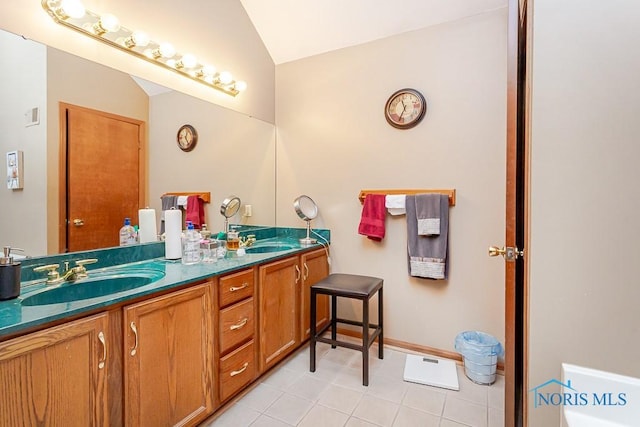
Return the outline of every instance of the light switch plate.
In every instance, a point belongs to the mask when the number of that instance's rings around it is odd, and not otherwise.
[[[9,189],[16,190],[23,189],[23,152],[18,150],[7,152],[6,156],[7,176],[7,188]]]

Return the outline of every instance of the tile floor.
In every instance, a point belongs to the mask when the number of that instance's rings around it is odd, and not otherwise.
[[[370,375],[368,388],[361,385],[361,353],[343,348],[331,349],[328,344],[318,343],[316,373],[309,372],[309,348],[305,346],[262,379],[245,395],[214,419],[205,421],[201,427],[276,427],[299,426],[353,427],[378,426],[408,427],[423,426],[458,427],[462,426],[503,427],[504,409],[504,377],[499,375],[493,386],[484,386],[473,383],[465,375],[462,367],[458,365],[459,392],[402,381],[406,354],[400,349],[385,347],[384,360],[377,359],[377,343],[372,346],[370,352]]]

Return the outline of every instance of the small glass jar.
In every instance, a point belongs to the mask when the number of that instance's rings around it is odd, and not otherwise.
[[[219,240],[213,240],[205,239],[200,242],[200,247],[202,254],[202,262],[207,263],[213,263],[217,262],[218,255],[217,255],[219,244]]]
[[[229,231],[227,234],[227,250],[232,251],[233,251],[237,250],[240,246],[239,232],[235,231]]]

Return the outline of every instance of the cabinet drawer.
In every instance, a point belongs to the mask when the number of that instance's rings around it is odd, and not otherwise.
[[[220,311],[219,324],[220,329],[219,333],[220,341],[220,354],[223,354],[238,344],[251,338],[254,334],[255,322],[254,299],[250,298]]]
[[[248,297],[252,296],[254,292],[254,273],[253,269],[249,269],[223,277],[219,281],[219,305],[221,308],[229,305]]]
[[[220,400],[224,401],[230,397],[243,387],[254,379],[256,371],[255,366],[254,342],[252,340],[228,355],[220,359],[220,374],[219,378],[220,386]]]

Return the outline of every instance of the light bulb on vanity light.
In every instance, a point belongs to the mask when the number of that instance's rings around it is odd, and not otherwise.
[[[236,81],[234,87],[237,91],[241,92],[247,89],[247,83],[244,81]]]
[[[191,54],[186,54],[182,56],[182,57],[176,64],[176,68],[185,68],[189,69],[195,67],[197,64],[197,60],[195,56]]]
[[[166,58],[172,58],[176,52],[174,46],[169,43],[164,42],[160,44],[158,48],[151,51],[150,53],[152,58],[157,59],[161,57]]]
[[[100,17],[98,22],[93,25],[94,32],[99,35],[101,35],[107,32],[115,32],[119,31],[120,27],[120,23],[118,19],[115,15],[109,14],[105,14]]]
[[[55,14],[58,18],[64,20],[68,18],[74,18],[76,19],[81,18],[85,15],[86,11],[81,1],[77,0],[64,0],[60,1],[56,0],[49,0],[47,3],[49,7]]]
[[[139,47],[144,47],[148,45],[150,41],[149,36],[145,32],[141,31],[134,31],[131,36],[123,40],[122,44],[128,48]]]
[[[233,80],[233,78],[230,72],[226,71],[222,71],[218,77],[219,81],[223,84],[228,84],[232,82]]]
[[[211,65],[204,65],[201,69],[196,72],[196,77],[200,77],[209,83],[212,83],[216,72],[216,67]]]

